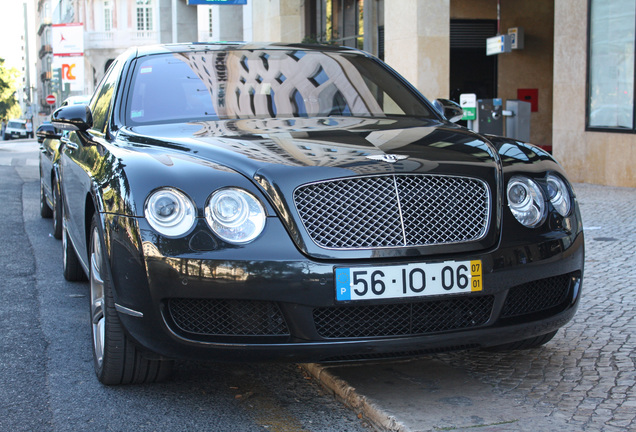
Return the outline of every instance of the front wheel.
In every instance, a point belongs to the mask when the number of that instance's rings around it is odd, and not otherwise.
[[[146,358],[136,345],[126,335],[116,310],[112,292],[112,285],[109,277],[108,266],[99,229],[97,215],[92,218],[90,246],[90,310],[93,347],[94,366],[97,377],[100,382],[107,385],[132,384],[157,382],[167,379],[171,373],[173,365],[172,361],[162,359],[154,360]]]

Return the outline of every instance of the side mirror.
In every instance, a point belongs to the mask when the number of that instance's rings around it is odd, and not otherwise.
[[[443,114],[445,118],[451,122],[456,122],[460,120],[463,116],[463,110],[459,104],[453,101],[446,99],[436,99],[434,102],[435,107],[437,108],[439,112]]]
[[[42,143],[44,139],[58,139],[62,136],[56,131],[55,127],[49,124],[45,124],[40,126],[36,131],[36,135],[38,138],[38,142]]]
[[[93,126],[93,120],[90,108],[86,105],[67,105],[56,110],[51,117],[51,122],[55,127],[63,130],[76,131],[85,131],[89,129]]]

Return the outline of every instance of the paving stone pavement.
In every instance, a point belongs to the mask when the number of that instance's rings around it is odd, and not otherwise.
[[[520,400],[524,405],[536,407],[548,417],[564,420],[573,430],[596,431],[615,431],[636,430],[636,272],[631,267],[636,261],[636,189],[576,184],[575,189],[580,206],[585,230],[586,258],[582,300],[575,318],[558,332],[556,337],[542,349],[496,354],[476,351],[442,354],[435,357],[454,367],[460,368],[476,379],[491,386],[504,397]]]

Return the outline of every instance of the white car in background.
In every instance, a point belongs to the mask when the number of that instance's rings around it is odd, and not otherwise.
[[[13,119],[8,121],[6,129],[5,128],[3,139],[6,140],[21,138],[27,138],[28,135],[26,125],[26,120],[17,119]]]

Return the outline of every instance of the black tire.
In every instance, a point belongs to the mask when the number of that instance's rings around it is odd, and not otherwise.
[[[171,374],[173,366],[173,361],[162,359],[148,359],[144,354],[130,339],[124,330],[116,310],[113,297],[107,258],[104,252],[103,240],[99,229],[97,216],[93,216],[91,227],[90,250],[90,310],[94,368],[98,379],[102,384],[112,385],[151,383],[166,380]]]
[[[52,186],[53,190],[53,207],[52,211],[53,227],[53,236],[58,240],[62,238],[62,210],[61,197],[58,180],[54,179]]]
[[[42,180],[40,180],[40,214],[42,218],[50,218],[54,215],[52,210],[47,203],[42,182]]]
[[[556,335],[558,330],[545,334],[519,341],[518,341],[486,348],[485,349],[486,351],[499,352],[505,351],[522,350],[537,348],[542,346],[550,341]]]
[[[78,257],[68,236],[65,224],[63,221],[62,234],[63,258],[63,272],[64,278],[68,281],[83,281],[87,280],[86,276],[82,268]]]

